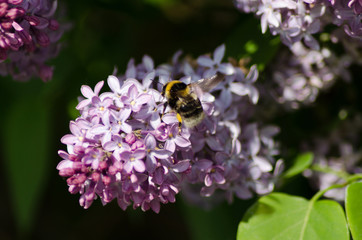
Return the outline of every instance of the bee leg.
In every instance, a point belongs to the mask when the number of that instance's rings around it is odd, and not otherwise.
[[[166,102],[164,103],[163,114],[165,113],[166,109],[168,106],[169,105],[168,102]]]
[[[165,102],[164,105],[163,111],[161,115],[161,119],[162,119],[165,113],[166,109],[168,105],[168,102]]]
[[[182,118],[180,114],[178,112],[176,115],[177,119],[179,122],[179,132],[181,132],[182,122]]]

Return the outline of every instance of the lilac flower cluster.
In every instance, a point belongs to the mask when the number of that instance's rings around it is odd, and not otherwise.
[[[355,38],[361,41],[362,39],[362,2],[359,0],[338,0],[340,1],[332,0],[328,0],[331,2],[333,11],[334,17],[333,23],[339,26],[343,26],[344,30],[350,37]]]
[[[253,12],[259,17],[260,15],[262,32],[265,33],[268,27],[273,35],[279,35],[282,42],[289,47],[295,43],[303,40],[306,45],[311,48],[317,50],[319,49],[319,44],[313,35],[321,31],[324,26],[332,23],[339,26],[343,25],[345,31],[350,37],[357,38],[361,40],[362,36],[362,27],[361,2],[357,0],[342,0],[338,1],[330,0],[236,0],[235,4],[237,8],[244,12]]]
[[[281,40],[289,49],[285,49],[277,56],[275,64],[271,68],[273,73],[269,74],[271,79],[267,84],[274,99],[288,108],[294,109],[298,108],[302,104],[308,104],[314,102],[320,91],[326,89],[334,83],[336,79],[340,78],[349,81],[351,77],[348,68],[351,64],[362,64],[360,55],[362,44],[362,24],[361,5],[359,1],[349,0],[334,1],[326,0],[237,0],[235,3],[240,10],[246,12],[253,12],[261,18],[262,33],[265,33],[268,27],[273,35],[279,35]],[[342,42],[346,52],[338,56],[330,49],[325,46],[321,47],[314,34],[321,32],[322,28],[331,23],[333,23],[339,26],[344,25],[344,32],[339,28],[332,31],[330,35],[323,36],[331,39],[332,43]],[[346,37],[345,32],[351,37]]]
[[[312,185],[318,189],[324,189],[334,184],[344,183],[347,176],[347,174],[353,174],[362,173],[362,148],[361,144],[362,128],[362,115],[358,114],[352,118],[344,120],[340,125],[329,134],[329,136],[315,138],[313,142],[304,143],[304,150],[314,151],[314,164],[325,171],[305,171],[304,175],[309,178]],[[325,196],[341,201],[344,200],[345,189],[340,188],[328,191]]]
[[[59,48],[58,41],[62,35],[63,29],[58,22],[53,16],[57,8],[57,0],[2,0],[0,3],[0,74],[4,76],[10,74],[14,79],[21,80],[27,80],[33,76],[38,76],[44,81],[51,80],[53,73],[53,68],[49,66],[45,65],[45,61],[57,55]]]
[[[256,66],[252,66],[246,77],[240,67],[222,61],[226,47],[222,45],[215,50],[212,58],[208,55],[199,56],[196,60],[188,58],[180,60],[181,51],[175,54],[170,64],[163,64],[157,67],[149,56],[144,56],[141,63],[136,65],[133,59],[129,62],[125,75],[119,76],[108,76],[107,83],[112,91],[99,94],[104,82],[99,82],[93,91],[89,86],[82,86],[81,90],[84,97],[77,106],[81,116],[70,123],[71,134],[65,135],[61,140],[67,147],[67,151],[60,150],[59,154],[63,159],[57,166],[60,175],[67,178],[70,193],[81,193],[80,205],[87,209],[98,196],[104,205],[116,198],[120,208],[125,209],[132,204],[134,209],[139,207],[144,211],[151,209],[156,212],[160,212],[160,203],[175,202],[175,195],[181,191],[187,192],[188,186],[193,184],[198,186],[199,195],[211,197],[217,189],[230,201],[234,195],[243,199],[252,197],[253,192],[263,194],[273,190],[275,176],[272,172],[275,161],[274,156],[278,154],[278,148],[273,139],[280,129],[274,126],[261,126],[251,120],[247,113],[258,101],[259,95],[254,85],[258,77]],[[180,126],[175,113],[165,105],[166,101],[160,93],[163,84],[173,79],[179,79],[187,84],[210,76],[217,72],[224,74],[226,79],[210,93],[200,93],[200,98],[206,116],[202,123],[192,129]]]
[[[299,108],[301,104],[309,104],[315,101],[316,98],[321,90],[325,90],[333,84],[338,77],[350,82],[351,78],[348,68],[353,61],[350,55],[348,54],[338,57],[330,50],[327,48],[323,48],[319,51],[306,48],[302,43],[298,42],[293,44],[290,49],[285,49],[281,51],[276,61],[271,68],[273,72],[270,74],[271,80],[266,84],[270,84],[266,87],[273,90],[269,91],[278,102],[288,108],[294,109]],[[271,86],[271,82],[276,86]]]

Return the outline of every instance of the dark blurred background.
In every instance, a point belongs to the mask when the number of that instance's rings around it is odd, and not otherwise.
[[[208,211],[186,204],[180,196],[174,204],[162,205],[160,214],[130,209],[124,211],[114,202],[103,207],[98,198],[88,210],[81,209],[78,202],[79,195],[72,195],[68,192],[65,180],[59,176],[56,167],[60,160],[57,151],[66,147],[60,143],[60,138],[69,132],[69,121],[76,118],[77,114],[75,108],[82,84],[94,87],[96,83],[107,78],[117,66],[119,73],[123,73],[130,58],[134,58],[138,64],[144,54],[151,56],[157,65],[169,61],[176,51],[182,49],[184,53],[195,57],[205,53],[211,53],[218,46],[226,41],[226,56],[240,57],[248,53],[245,43],[252,41],[259,43],[258,51],[248,51],[254,61],[265,65],[270,61],[278,50],[279,44],[270,36],[260,34],[260,23],[253,16],[240,13],[233,5],[231,0],[141,0],[119,1],[115,0],[64,0],[59,2],[60,8],[65,7],[61,22],[72,24],[70,30],[65,33],[62,39],[62,49],[58,57],[49,62],[55,66],[54,76],[51,82],[45,84],[39,79],[33,79],[28,82],[15,82],[9,77],[0,79],[0,93],[2,136],[1,140],[0,185],[1,190],[0,207],[0,239],[146,239],[235,239],[238,224],[247,208],[252,204],[253,200],[245,201],[237,200],[231,205],[224,203]],[[299,179],[289,191],[300,195],[311,196],[310,190],[305,180]],[[283,125],[288,124],[286,120],[302,122],[298,114],[277,120]],[[314,110],[306,110],[310,116]]]

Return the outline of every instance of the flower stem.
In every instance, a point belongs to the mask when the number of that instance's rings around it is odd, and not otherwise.
[[[324,166],[319,164],[313,164],[310,168],[310,169],[318,172],[329,173],[335,175],[340,178],[345,180],[346,182],[351,176],[351,175],[344,171],[338,170],[336,170],[328,166]]]
[[[346,186],[355,181],[362,180],[362,174],[355,174],[357,175],[353,175],[347,178],[345,183],[340,184],[336,184],[332,185],[329,187],[325,189],[319,191],[312,197],[311,202],[315,202],[316,201],[328,191],[332,189],[338,188],[342,188]]]

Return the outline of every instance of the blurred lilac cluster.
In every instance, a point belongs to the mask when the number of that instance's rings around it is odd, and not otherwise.
[[[353,38],[362,39],[362,10],[361,1],[357,0],[341,0],[337,1],[333,0],[236,0],[235,4],[237,8],[244,12],[254,12],[258,17],[260,15],[262,32],[265,33],[268,27],[273,35],[279,35],[282,42],[289,47],[295,43],[303,40],[306,45],[311,48],[317,50],[319,49],[319,42],[312,36],[316,33],[321,32],[322,28],[327,25],[332,23],[339,26],[343,26],[346,34]]]
[[[187,196],[188,185],[197,186],[199,196],[212,197],[215,191],[222,194],[224,199],[231,201],[234,195],[243,199],[252,197],[253,193],[262,194],[270,192],[274,186],[274,181],[280,170],[272,170],[275,163],[274,156],[278,154],[278,147],[273,138],[280,130],[274,126],[262,126],[251,120],[250,114],[259,97],[258,90],[253,86],[259,75],[255,65],[245,75],[241,68],[222,61],[226,47],[222,45],[215,50],[212,58],[208,55],[201,56],[196,59],[188,58],[180,59],[181,51],[175,54],[170,64],[165,64],[155,67],[153,60],[148,56],[143,57],[142,63],[136,65],[132,58],[129,62],[125,74],[121,76],[108,76],[107,83],[112,91],[99,94],[104,82],[99,82],[93,91],[89,86],[81,86],[83,97],[77,107],[82,116],[70,122],[71,134],[66,135],[60,140],[67,145],[67,151],[60,150],[59,154],[63,159],[57,166],[60,175],[67,178],[70,193],[81,193],[80,205],[87,209],[98,196],[104,205],[116,198],[120,208],[125,209],[132,204],[134,209],[139,207],[144,211],[151,209],[156,212],[160,212],[160,203],[174,202],[176,194],[184,191]],[[203,93],[199,96],[206,116],[202,123],[192,129],[180,127],[176,115],[169,107],[165,107],[166,100],[160,94],[163,84],[173,79],[179,79],[187,84],[213,75],[217,72],[224,74],[226,79],[210,93]]]
[[[295,109],[302,105],[314,102],[320,91],[325,89],[332,85],[336,79],[341,78],[347,81],[351,79],[348,67],[353,64],[361,65],[362,25],[361,2],[353,0],[342,0],[338,1],[322,0],[236,0],[234,5],[243,12],[253,12],[260,17],[262,32],[265,33],[268,27],[273,35],[279,35],[281,40],[289,49],[284,49],[280,52],[271,68],[270,78],[267,84],[274,99],[288,108]],[[325,42],[329,40],[333,43],[341,43],[346,51],[338,56],[329,46],[320,46],[320,42],[315,37],[315,33],[322,33],[323,28],[330,24],[334,24],[338,26],[343,26],[344,30],[337,28],[321,37]]]
[[[314,151],[314,164],[327,171],[321,172],[308,170],[304,172],[304,175],[309,178],[312,184],[318,189],[324,189],[334,184],[343,183],[348,175],[346,174],[362,174],[362,148],[361,144],[362,136],[362,115],[358,114],[352,118],[347,119],[343,121],[327,136],[314,138],[313,142],[304,143],[303,150]],[[345,196],[345,189],[339,188],[328,191],[325,195],[338,200],[343,201]]]
[[[288,108],[295,109],[299,108],[301,104],[308,104],[315,101],[320,91],[326,89],[332,85],[338,77],[348,82],[352,80],[348,68],[354,60],[348,53],[338,57],[329,49],[324,47],[319,50],[310,49],[304,46],[300,41],[292,45],[290,49],[285,49],[280,52],[276,61],[272,64],[270,77],[272,84],[268,81],[266,88],[270,89],[269,93],[281,104]]]
[[[53,72],[53,68],[44,64],[44,62],[58,54],[59,46],[57,43],[63,33],[63,29],[54,17],[54,14],[57,8],[57,0],[0,0],[0,75],[10,75],[15,79],[23,81],[28,79],[34,76],[39,77],[44,81],[48,81],[52,78]]]

